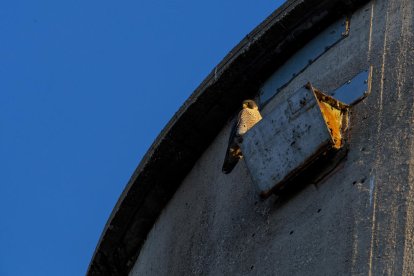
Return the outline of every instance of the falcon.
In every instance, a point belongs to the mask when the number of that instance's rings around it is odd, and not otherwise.
[[[259,109],[256,103],[252,100],[245,100],[242,105],[242,110],[239,112],[237,120],[234,124],[231,131],[227,150],[222,169],[223,173],[227,174],[231,172],[236,165],[238,161],[243,157],[241,152],[240,145],[243,140],[242,136],[252,127],[258,122],[262,119]]]

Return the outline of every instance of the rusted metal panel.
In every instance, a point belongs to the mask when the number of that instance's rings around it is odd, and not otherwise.
[[[298,174],[321,155],[328,151],[340,149],[343,145],[343,130],[346,124],[348,106],[326,95],[315,89],[310,84],[299,90],[286,101],[281,104],[245,134],[243,142],[241,146],[244,158],[253,180],[257,185],[261,193],[265,197],[275,190],[282,187],[284,183]]]

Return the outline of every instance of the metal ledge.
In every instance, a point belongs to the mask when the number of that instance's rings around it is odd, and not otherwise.
[[[161,132],[144,157],[121,195],[104,229],[88,269],[87,275],[127,275],[134,264],[148,233],[161,212],[196,161],[236,111],[242,100],[255,96],[266,79],[301,46],[330,24],[342,16],[351,12],[368,0],[289,0],[242,40],[207,77],[183,105]]]
[[[257,186],[262,197],[265,198],[284,188],[288,182],[292,182],[292,179],[305,172],[308,167],[317,160],[331,151],[335,152],[342,148],[345,142],[343,136],[347,128],[348,106],[314,88],[309,82],[308,84],[297,91],[287,100],[281,103],[248,131],[243,137],[241,148],[245,162],[253,181]]]

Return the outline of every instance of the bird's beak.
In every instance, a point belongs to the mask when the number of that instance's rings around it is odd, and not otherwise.
[[[247,104],[243,104],[243,108],[247,108],[248,107]]]

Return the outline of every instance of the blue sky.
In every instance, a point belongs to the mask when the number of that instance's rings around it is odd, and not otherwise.
[[[50,1],[15,0],[0,2],[0,213],[0,275],[84,275],[96,245],[110,213],[129,178],[154,139],[176,111],[213,68],[239,41],[284,1],[217,0],[203,1],[178,0],[174,1],[147,0],[101,1],[92,0]]]

